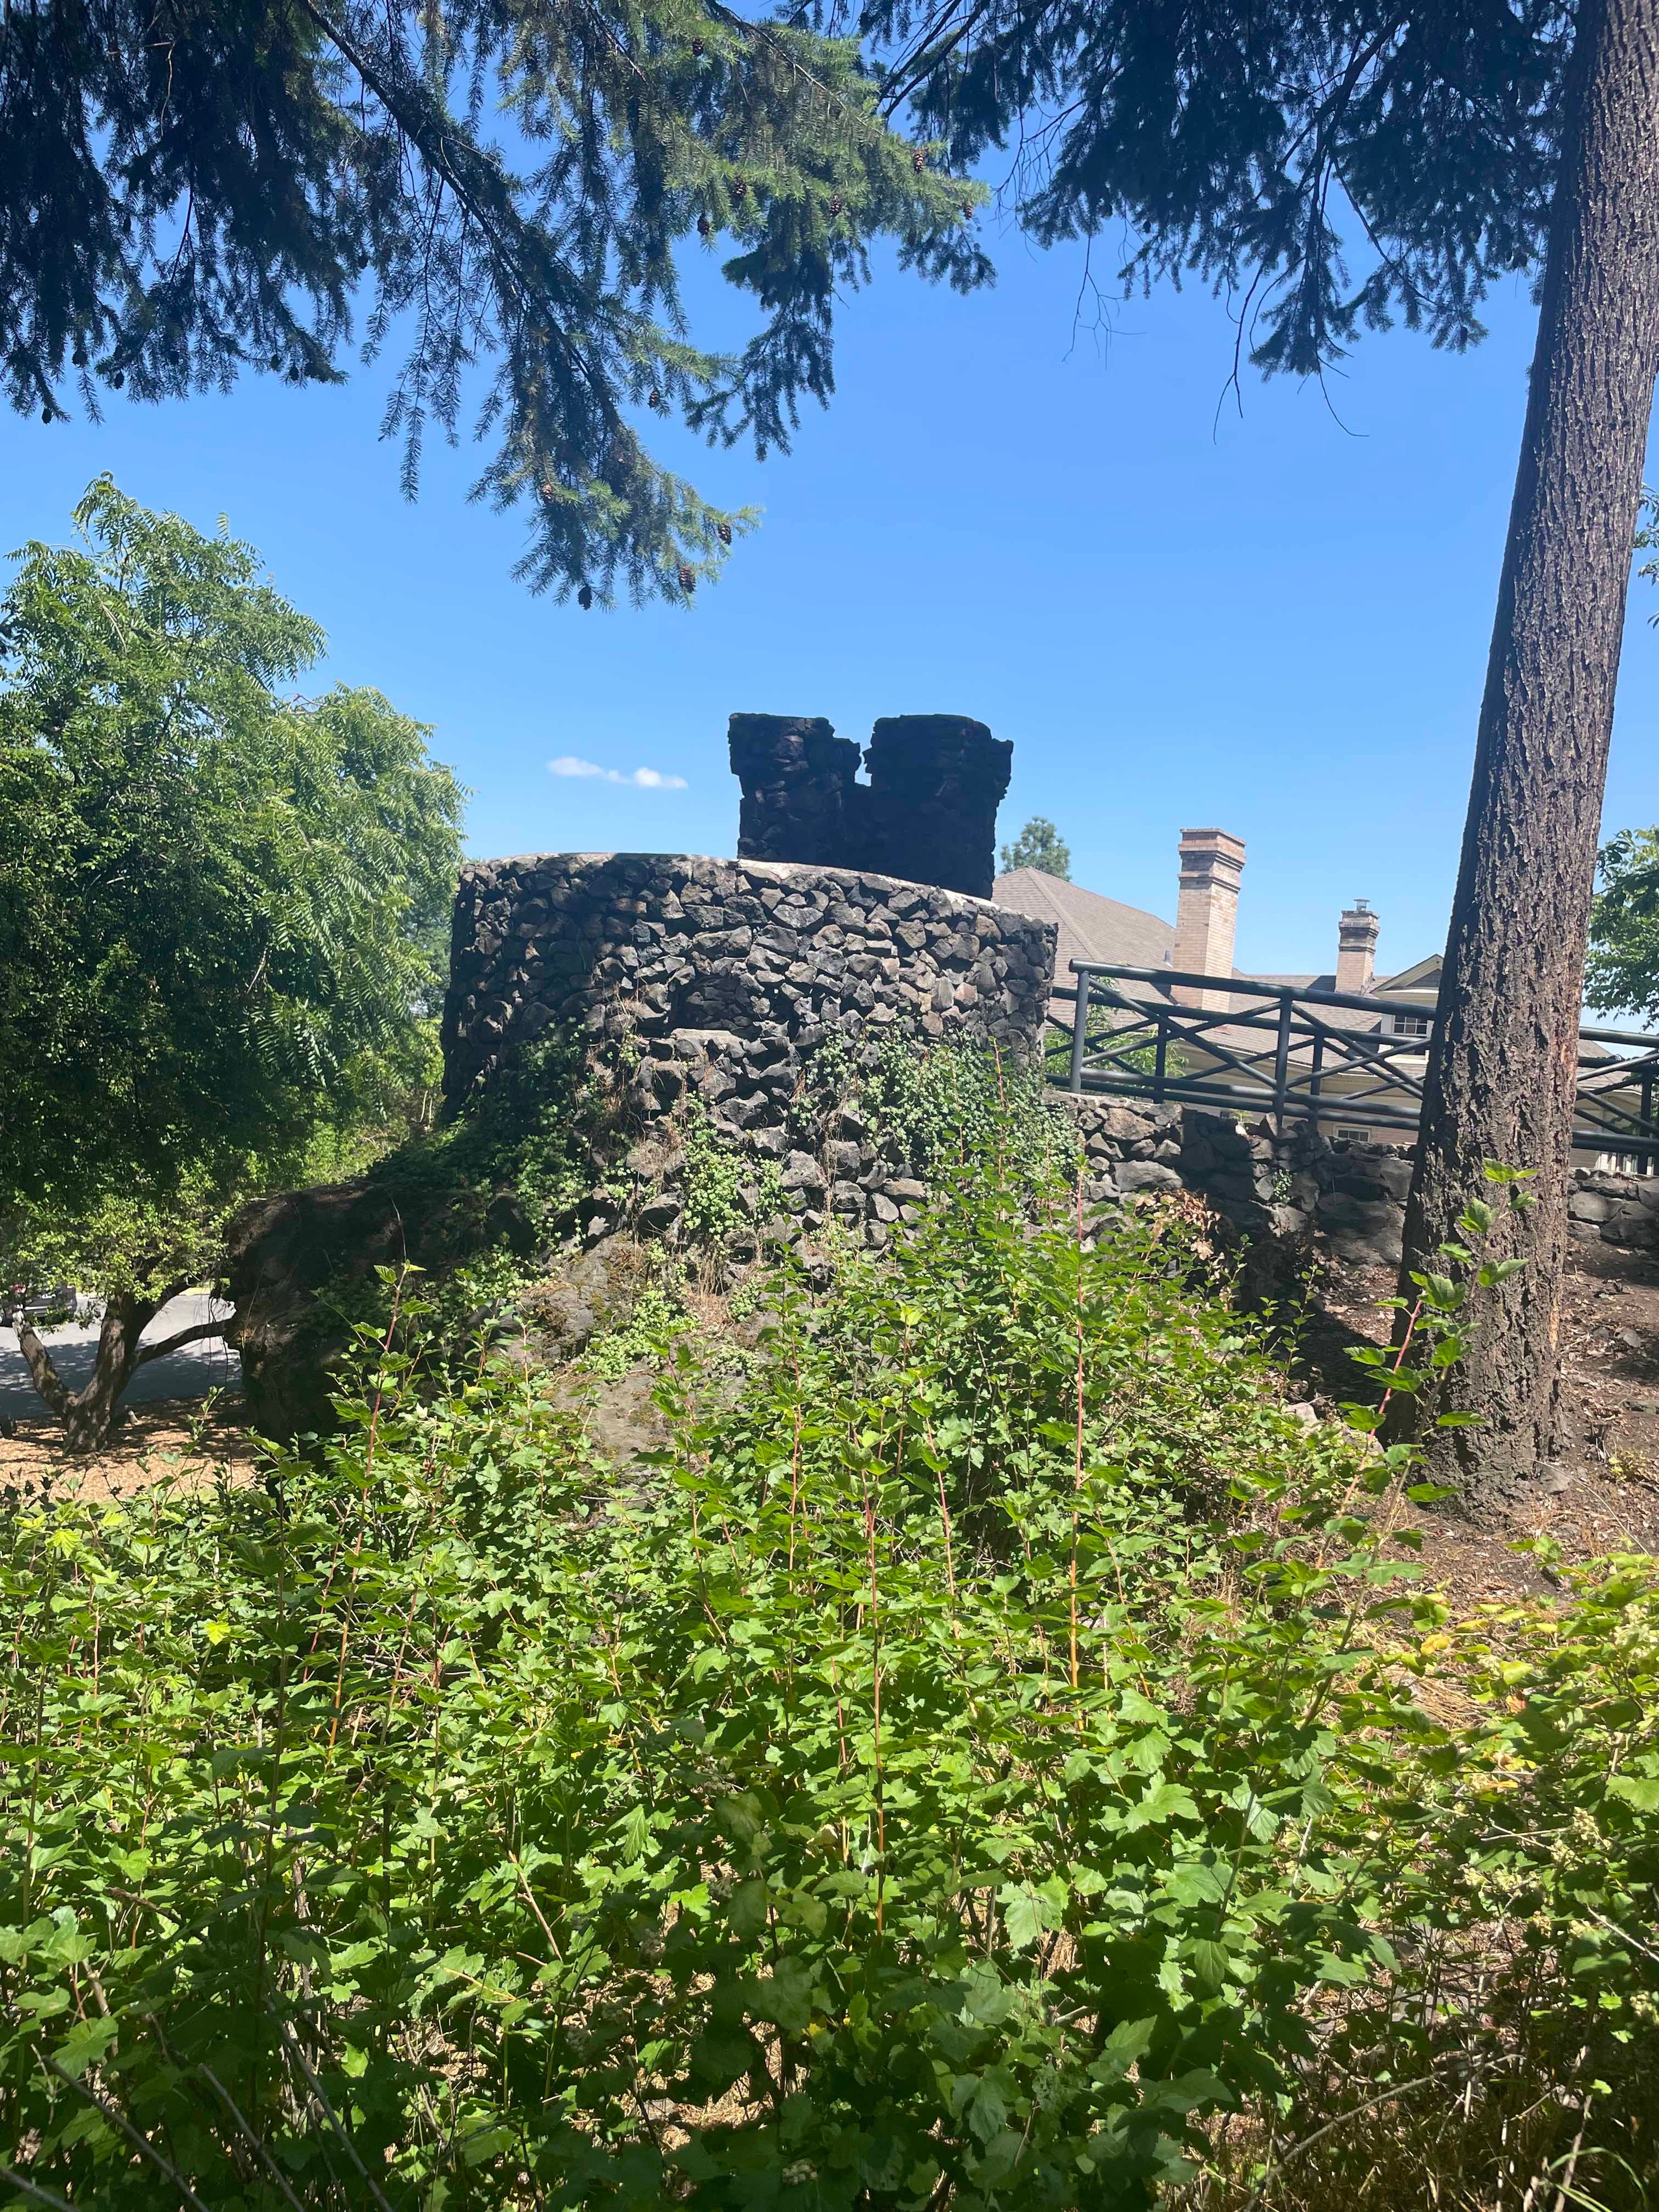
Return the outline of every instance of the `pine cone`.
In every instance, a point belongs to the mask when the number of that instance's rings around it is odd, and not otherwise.
[[[707,239],[712,235],[713,226],[708,215],[699,216],[697,222],[697,231],[702,238]]]
[[[731,189],[732,200],[741,202],[746,192],[745,180],[740,177],[733,181]]]
[[[828,204],[828,211],[832,217],[839,216],[842,211],[843,203],[839,194],[831,196]]]
[[[923,170],[925,164],[925,155],[922,149],[916,148],[912,155],[914,171],[919,173]]]
[[[696,579],[694,571],[689,565],[682,563],[679,567],[678,573],[678,582],[681,589],[689,595],[695,589]]]
[[[593,594],[591,586],[585,583],[580,587],[577,596],[579,606],[584,611],[591,610],[593,601]]]
[[[721,520],[717,526],[717,534],[723,545],[730,546],[732,543],[732,532],[729,524]]]

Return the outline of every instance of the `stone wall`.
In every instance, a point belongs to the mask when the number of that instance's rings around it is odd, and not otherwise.
[[[1411,1160],[1404,1148],[1330,1142],[1304,1129],[1278,1137],[1267,1121],[1248,1124],[1194,1108],[1088,1097],[1069,1100],[1088,1165],[1087,1194],[1095,1201],[1157,1190],[1186,1189],[1202,1196],[1247,1237],[1300,1243],[1314,1231],[1339,1257],[1358,1262],[1395,1265],[1400,1257]]]
[[[860,749],[822,719],[734,713],[729,723],[730,763],[742,787],[738,857],[872,871],[889,877],[989,899],[995,873],[994,837],[997,811],[1009,782],[1012,747],[976,720],[957,715],[902,715],[877,720],[865,759],[870,781],[859,784]]]
[[[729,763],[741,787],[738,853],[743,858],[830,866],[860,866],[868,846],[866,814],[871,789],[855,781],[862,761],[857,744],[836,736],[831,724],[823,719],[734,713],[729,720]]]
[[[1568,1201],[1571,1231],[1578,1241],[1642,1251],[1659,1250],[1659,1176],[1638,1176],[1580,1168],[1574,1170]]]
[[[657,1096],[684,1089],[685,1070],[711,1060],[766,1073],[765,1089],[775,1091],[799,1075],[803,1059],[834,1029],[854,1036],[900,1024],[926,1036],[971,1033],[1026,1053],[1041,1035],[1054,958],[1053,926],[942,890],[850,871],[671,854],[550,855],[475,865],[464,872],[455,908],[450,988],[443,1020],[446,1106],[453,1114],[513,1049],[557,1024],[633,1051],[663,1073],[640,1077]]]
[[[555,1025],[581,1036],[622,1085],[626,1158],[589,1213],[590,1237],[622,1224],[660,1234],[680,1217],[689,1193],[675,1135],[689,1100],[700,1101],[715,1141],[745,1162],[746,1210],[781,1209],[809,1235],[832,1215],[884,1233],[922,1199],[909,1163],[888,1157],[849,1107],[835,1106],[830,1127],[812,1125],[803,1094],[810,1063],[833,1032],[869,1054],[885,1031],[982,1036],[1024,1056],[1040,1039],[1054,950],[1051,926],[949,891],[862,872],[756,860],[621,854],[542,856],[480,864],[465,870],[458,897],[444,1036],[446,1106],[453,1114],[514,1054]],[[1346,1260],[1396,1263],[1411,1164],[1405,1147],[1340,1144],[1193,1109],[1088,1096],[1065,1101],[1083,1139],[1093,1198],[1182,1188],[1204,1196],[1249,1237],[1298,1240],[1315,1231]],[[1580,1175],[1573,1204],[1579,1234],[1634,1243],[1659,1233],[1659,1181],[1650,1208],[1632,1179]],[[802,726],[803,745],[825,733]]]

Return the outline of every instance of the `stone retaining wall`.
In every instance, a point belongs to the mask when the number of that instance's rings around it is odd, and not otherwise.
[[[1298,1242],[1316,1231],[1340,1257],[1355,1261],[1398,1264],[1412,1161],[1405,1148],[1329,1142],[1304,1130],[1277,1137],[1268,1121],[1249,1124],[1194,1108],[1086,1097],[1066,1101],[1076,1121],[1088,1166],[1087,1195],[1097,1200],[1160,1189],[1184,1188],[1202,1196],[1248,1237]]]
[[[886,1032],[983,1036],[1024,1057],[1041,1039],[1054,949],[1052,927],[963,895],[859,871],[757,860],[646,854],[562,855],[477,864],[464,873],[455,910],[451,987],[444,1018],[446,1105],[453,1114],[518,1051],[555,1024],[580,1035],[624,1091],[627,1160],[605,1163],[586,1229],[592,1237],[623,1223],[653,1234],[671,1231],[688,1200],[684,1107],[698,1101],[716,1144],[743,1163],[739,1201],[760,1233],[764,1214],[808,1237],[833,1217],[880,1242],[925,1196],[910,1164],[873,1138],[852,1104],[816,1102],[832,1119],[814,1122],[805,1092],[813,1057],[833,1034],[869,1061]],[[1195,1109],[1056,1093],[1076,1120],[1095,1200],[1177,1187],[1200,1194],[1249,1237],[1298,1240],[1315,1231],[1345,1260],[1396,1263],[1411,1160],[1406,1147],[1340,1144]],[[1572,1203],[1577,1234],[1644,1248],[1659,1243],[1659,1183],[1579,1171]]]
[[[973,1034],[1025,1054],[1041,1036],[1054,959],[1054,927],[959,894],[864,872],[759,861],[650,854],[562,855],[478,864],[464,872],[454,912],[450,987],[443,1021],[446,1109],[453,1114],[520,1046],[557,1023],[650,1063],[649,1094],[670,1104],[690,1081],[712,1098],[775,1097],[798,1080],[805,1058],[834,1030],[851,1037],[907,1024],[926,1037]]]
[[[1588,1243],[1600,1243],[1623,1249],[1647,1251],[1659,1249],[1659,1176],[1638,1176],[1581,1168],[1574,1170],[1569,1198],[1569,1225],[1575,1238]]]

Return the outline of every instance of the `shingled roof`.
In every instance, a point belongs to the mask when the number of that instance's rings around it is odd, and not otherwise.
[[[996,878],[993,892],[994,902],[1011,910],[1055,923],[1058,933],[1054,979],[1057,988],[1072,988],[1071,960],[1151,967],[1164,965],[1172,956],[1175,934],[1174,923],[1036,869],[1022,869]]]

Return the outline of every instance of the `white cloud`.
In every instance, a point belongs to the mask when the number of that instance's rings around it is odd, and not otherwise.
[[[644,766],[627,774],[573,756],[561,756],[548,762],[549,772],[560,777],[597,778],[614,784],[652,790],[678,790],[689,787],[684,778]]]

